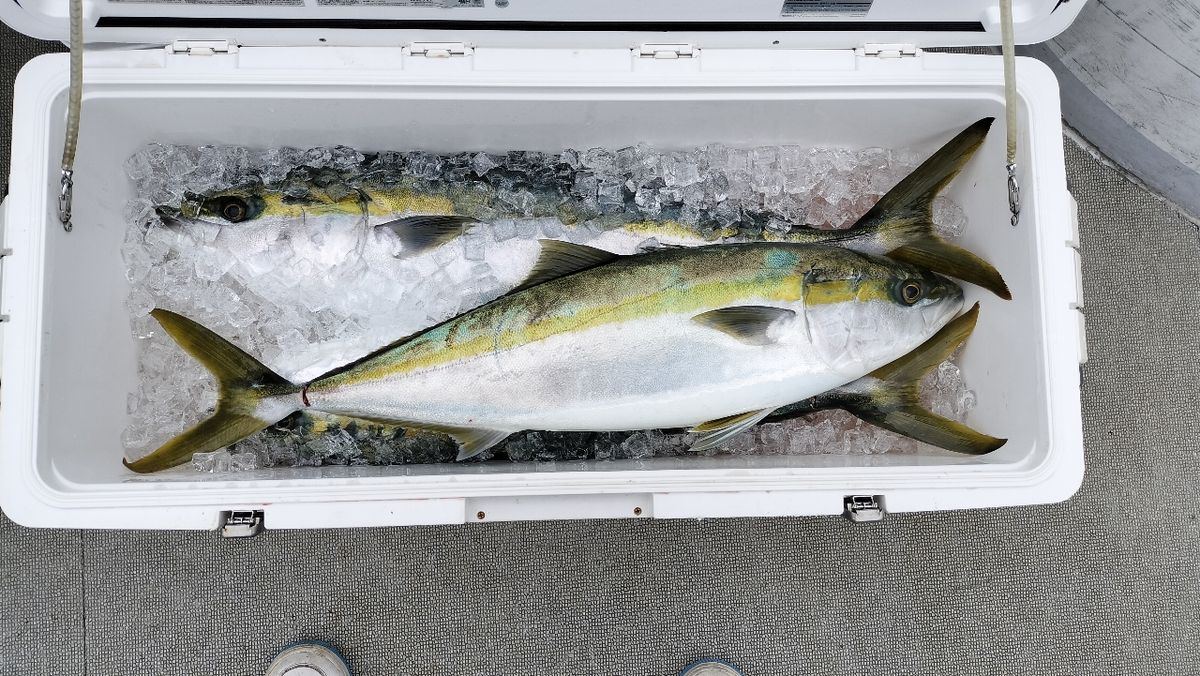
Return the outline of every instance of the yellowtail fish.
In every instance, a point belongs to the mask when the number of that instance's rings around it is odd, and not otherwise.
[[[978,318],[979,306],[977,302],[971,309],[948,323],[934,335],[909,353],[859,379],[796,403],[776,409],[762,423],[775,423],[828,409],[843,409],[871,424],[953,452],[974,455],[986,454],[1004,445],[1007,440],[980,433],[965,425],[932,412],[921,403],[919,388],[924,377],[961,347],[973,331]],[[415,462],[443,461],[454,457],[454,441],[442,434],[425,434],[395,424],[320,413],[305,408],[268,429],[275,440],[315,440],[324,435],[343,435],[361,447],[364,456],[374,462],[386,458]],[[549,457],[585,458],[605,444],[618,448],[626,434],[556,433],[548,438],[553,447],[545,450]],[[541,433],[537,441],[547,440],[547,433]]]
[[[659,232],[682,234],[700,241],[714,241],[748,232],[759,233],[771,214],[743,212],[740,222],[723,226],[710,211],[701,212],[695,223],[684,223],[673,216],[647,221],[633,203],[634,194],[628,189],[604,206],[582,198],[575,188],[575,169],[546,160],[520,173],[496,167],[482,176],[460,171],[452,180],[434,180],[381,170],[351,173],[302,167],[280,185],[252,184],[202,195],[187,194],[178,206],[159,206],[156,211],[165,224],[198,220],[223,225],[246,223],[285,223],[307,218],[346,216],[364,219],[370,226],[389,229],[398,237],[404,253],[418,253],[453,240],[474,224],[509,218],[555,217],[567,225],[588,222],[604,229],[622,227],[652,235]],[[838,231],[797,225],[781,236],[763,232],[765,238],[792,243],[836,245],[911,263],[985,288],[1006,299],[1012,297],[999,271],[978,256],[939,237],[933,228],[932,201],[961,170],[984,141],[994,119],[985,117],[958,134],[888,192],[853,226]]]
[[[520,430],[605,431],[686,427],[699,434],[694,449],[712,448],[784,407],[857,379],[906,354],[940,330],[961,309],[963,292],[954,282],[903,262],[830,246],[771,243],[724,244],[655,250],[627,257],[559,241],[543,241],[543,254],[527,281],[508,295],[380,349],[306,383],[291,383],[215,333],[176,313],[158,308],[151,313],[175,340],[214,374],[220,385],[215,415],[126,466],[141,473],[185,463],[193,453],[221,449],[302,409],[446,433],[460,445],[459,460],[474,456]]]

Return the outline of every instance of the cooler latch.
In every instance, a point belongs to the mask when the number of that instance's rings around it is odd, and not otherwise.
[[[843,504],[844,509],[843,513],[844,517],[853,522],[881,521],[884,515],[883,495],[846,495]]]
[[[171,54],[185,54],[191,56],[211,56],[217,54],[232,54],[237,52],[238,48],[227,40],[176,40],[167,48]]]
[[[404,53],[409,56],[423,56],[429,58],[445,58],[470,55],[474,50],[463,42],[413,42],[404,48]]]
[[[264,530],[264,512],[260,510],[230,510],[221,513],[222,520],[220,528],[222,536],[228,538],[244,538],[256,536]]]
[[[634,50],[635,55],[641,58],[666,59],[670,59],[693,58],[697,51],[693,45],[684,43],[674,44],[665,44],[647,43]]]
[[[902,43],[868,43],[858,50],[859,54],[863,56],[870,56],[880,58],[896,58],[915,57],[921,52],[914,44]]]

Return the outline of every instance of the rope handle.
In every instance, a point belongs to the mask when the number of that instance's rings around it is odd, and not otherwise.
[[[58,201],[58,217],[65,231],[72,231],[73,170],[78,139],[81,103],[83,42],[83,11],[82,0],[69,0],[70,30],[70,77],[67,119],[61,168],[60,191]]]
[[[999,0],[1000,8],[1003,60],[1007,144],[1006,163],[1008,200],[1011,217],[1011,225],[1016,228],[1020,219],[1020,190],[1017,178],[1017,143],[1018,137],[1017,114],[1016,71],[1012,13],[1012,0]]]

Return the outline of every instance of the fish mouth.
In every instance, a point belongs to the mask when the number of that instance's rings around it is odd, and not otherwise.
[[[184,216],[179,209],[167,206],[157,206],[154,210],[157,217],[165,227],[178,227],[201,223],[220,226],[222,223],[200,218]]]
[[[922,309],[922,317],[927,328],[939,329],[958,316],[964,305],[964,293],[961,287],[956,286],[953,291],[939,302],[934,303]]]
[[[180,218],[180,211],[176,208],[164,206],[156,206],[154,212],[163,225],[170,227],[184,225],[184,221]]]

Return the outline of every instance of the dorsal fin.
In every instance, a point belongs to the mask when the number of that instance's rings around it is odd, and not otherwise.
[[[530,273],[512,292],[520,291],[542,283],[601,265],[620,258],[620,255],[592,247],[563,241],[542,239],[538,241],[542,247],[538,258]]]

